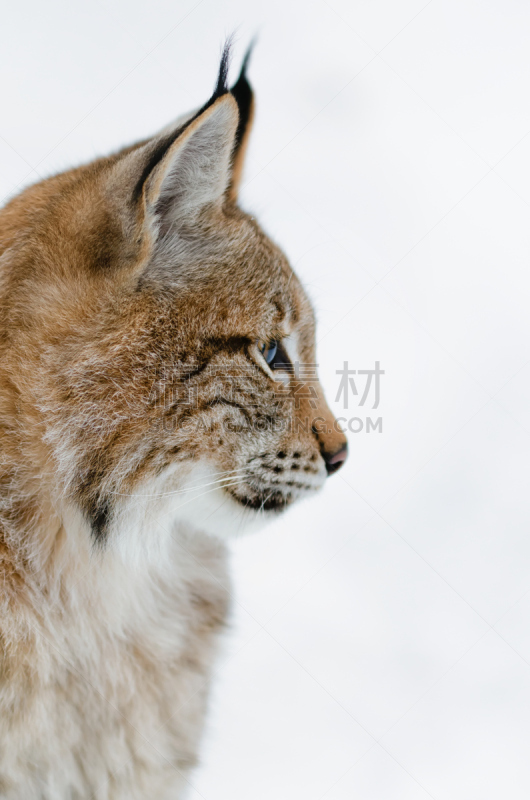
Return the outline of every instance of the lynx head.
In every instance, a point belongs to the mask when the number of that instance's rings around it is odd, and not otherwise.
[[[17,446],[34,466],[54,508],[76,508],[97,541],[105,542],[118,527],[125,537],[140,518],[147,537],[161,534],[151,518],[163,509],[161,528],[180,520],[214,534],[238,531],[259,518],[268,518],[321,487],[327,475],[338,469],[346,458],[346,440],[327,407],[315,373],[315,326],[310,302],[282,252],[237,204],[237,193],[253,112],[253,96],[244,70],[230,90],[226,85],[228,53],[224,51],[216,90],[200,110],[153,138],[29,188],[0,213],[3,246],[0,301],[7,324],[0,337],[5,385],[10,387],[2,408],[16,409]]]

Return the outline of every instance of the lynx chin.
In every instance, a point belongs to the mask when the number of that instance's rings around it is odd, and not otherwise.
[[[0,210],[0,798],[7,800],[175,800],[184,797],[200,743],[216,647],[229,611],[226,541],[282,512],[296,500],[316,492],[346,458],[346,440],[328,408],[316,377],[308,393],[293,364],[314,362],[314,318],[308,298],[281,251],[236,203],[254,104],[244,65],[236,84],[227,88],[228,48],[224,48],[215,92],[200,110],[183,117],[156,136],[29,187]]]

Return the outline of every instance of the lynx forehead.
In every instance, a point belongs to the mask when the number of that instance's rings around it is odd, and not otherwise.
[[[236,203],[255,102],[244,67],[232,89],[227,87],[228,49],[224,51],[215,93],[201,109],[154,137],[33,186],[11,201],[0,213],[0,575],[0,638],[5,644],[0,660],[0,794],[7,798],[71,798],[178,797],[196,752],[215,637],[227,613],[227,596],[222,539],[254,527],[317,489],[346,459],[346,441],[327,406],[316,376],[297,368],[315,363],[313,312],[303,289],[280,250]],[[159,744],[146,756],[144,740]],[[119,761],[125,741],[130,763]]]

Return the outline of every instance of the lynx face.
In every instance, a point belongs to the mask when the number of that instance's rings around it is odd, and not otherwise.
[[[288,507],[293,501],[320,489],[327,475],[339,468],[346,457],[346,440],[330,414],[315,374],[314,321],[310,303],[282,253],[235,203],[254,102],[244,71],[230,91],[226,87],[226,53],[216,90],[206,105],[183,125],[114,155],[31,187],[1,212],[6,272],[1,303],[9,325],[1,368],[19,409],[24,447],[39,466],[53,506],[77,509],[101,543],[117,529],[153,536],[152,515],[164,526],[182,518],[202,530],[224,535],[237,532]]]

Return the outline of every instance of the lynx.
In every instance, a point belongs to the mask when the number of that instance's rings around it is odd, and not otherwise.
[[[315,493],[346,458],[346,440],[326,404],[316,376],[307,377],[295,365],[315,363],[313,311],[303,289],[281,251],[236,203],[255,103],[244,65],[233,87],[227,85],[229,51],[224,48],[215,91],[205,105],[152,138],[31,186],[0,210],[0,797],[9,800],[177,800],[187,791],[200,742],[213,663],[230,607],[226,541],[278,515],[298,499]]]

